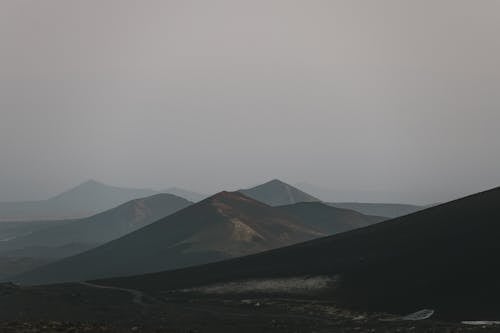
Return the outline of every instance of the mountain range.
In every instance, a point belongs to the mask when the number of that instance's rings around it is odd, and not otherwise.
[[[47,283],[86,280],[107,277],[137,274],[191,266],[255,253],[289,245],[379,222],[384,218],[363,215],[356,212],[331,207],[318,202],[310,203],[300,203],[295,206],[272,207],[243,195],[239,192],[222,192],[215,195],[121,238],[86,252],[36,269],[16,277],[15,281],[26,283]]]
[[[113,208],[134,199],[144,198],[150,196],[163,193],[172,194],[190,201],[196,202],[201,200],[207,196],[195,192],[175,187],[173,187],[160,191],[149,189],[138,189],[112,186],[93,180],[89,180],[73,188],[46,200],[19,202],[0,202],[0,222],[33,221],[71,219],[88,217]]]

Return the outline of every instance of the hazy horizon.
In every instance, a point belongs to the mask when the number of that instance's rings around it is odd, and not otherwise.
[[[399,202],[420,204],[442,202],[500,185],[500,65],[500,1],[433,0],[327,1],[266,0],[160,1],[99,0],[77,1],[51,0],[5,0],[0,3],[0,130],[0,201],[43,200],[91,178],[115,186],[161,189],[175,186],[207,194],[253,186],[277,177],[290,184],[307,183],[338,193],[338,201]]]

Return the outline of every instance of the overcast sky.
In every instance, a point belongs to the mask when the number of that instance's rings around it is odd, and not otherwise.
[[[119,186],[162,188],[175,185],[207,193],[253,185],[276,177],[292,183],[305,182],[332,189],[340,200],[383,201],[424,203],[440,201],[500,185],[500,0],[343,0],[198,0],[159,1],[147,0],[0,0],[0,201],[44,198],[91,178]]]

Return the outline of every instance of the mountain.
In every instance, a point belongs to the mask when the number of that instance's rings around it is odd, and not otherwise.
[[[61,221],[57,225],[34,231],[0,243],[0,258],[11,263],[9,271],[15,271],[14,264],[20,260],[12,260],[16,258],[28,258],[33,262],[46,262],[77,254],[123,236],[193,204],[182,198],[169,194],[159,194],[145,198],[133,200],[107,211],[88,218],[66,221]],[[23,264],[19,269],[19,273],[29,265]],[[4,275],[0,270],[0,275]]]
[[[331,235],[371,225],[386,220],[384,217],[365,215],[352,210],[335,208],[320,202],[302,202],[294,204],[276,207],[278,209],[301,220],[309,226],[326,234]]]
[[[369,215],[383,216],[389,218],[394,218],[406,215],[431,207],[432,206],[421,206],[404,204],[384,203],[366,203],[347,202],[343,203],[327,203],[334,207],[347,209],[354,210],[361,213]]]
[[[89,216],[106,210],[131,200],[158,194],[159,192],[147,189],[136,189],[115,187],[103,184],[96,181],[91,180],[81,184],[76,187],[47,200],[24,202],[6,202],[0,203],[0,221],[27,220],[41,220],[77,218]]]
[[[89,251],[40,268],[16,278],[16,280],[25,283],[45,283],[63,281],[77,281],[105,277],[127,275],[158,271],[196,265],[259,252],[308,240],[327,235],[325,233],[310,227],[307,223],[289,214],[284,210],[277,209],[247,197],[238,192],[222,192],[187,208],[124,237]]]
[[[352,231],[267,252],[217,263],[168,272],[98,281],[103,284],[158,292],[206,285],[255,279],[307,277],[320,277],[331,279],[322,288],[321,296],[342,305],[370,311],[385,311],[395,313],[410,313],[424,308],[436,310],[435,317],[456,320],[500,320],[500,266],[496,265],[500,257],[500,208],[500,187],[409,215]]]
[[[183,267],[255,253],[380,222],[383,218],[365,215],[352,211],[334,208],[319,202],[303,203],[278,207],[271,207],[247,197],[238,192],[222,192],[127,236],[83,254],[69,258],[26,274],[17,280],[30,283],[40,283],[88,279],[103,276],[129,275],[135,272],[149,272]],[[89,262],[98,263],[87,268]]]
[[[168,193],[181,197],[193,202],[199,202],[209,196],[202,194],[176,187],[171,187],[161,192]]]
[[[275,179],[261,185],[248,189],[243,189],[238,191],[249,197],[267,204],[271,206],[276,206],[287,205],[302,202],[316,202],[320,200],[294,187],[279,180]]]

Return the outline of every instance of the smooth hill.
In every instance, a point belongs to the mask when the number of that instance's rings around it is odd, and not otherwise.
[[[500,266],[496,265],[500,257],[500,208],[500,188],[491,190],[395,219],[364,228],[280,249],[223,262],[186,269],[140,276],[99,281],[99,283],[158,292],[168,290],[241,280],[294,277],[301,276],[329,276],[334,280],[333,285],[322,292],[323,296],[344,305],[366,310],[406,313],[426,308],[435,309],[437,317],[458,320],[500,320]]]
[[[158,194],[159,192],[147,189],[136,189],[116,187],[103,184],[96,181],[90,180],[79,185],[74,188],[47,200],[24,202],[4,202],[0,203],[0,221],[29,220],[41,220],[79,218],[90,216],[104,211],[131,200]]]
[[[320,200],[294,187],[279,180],[275,179],[261,185],[248,189],[243,189],[238,191],[249,197],[272,206],[279,206],[293,204],[300,202],[318,202]]]

